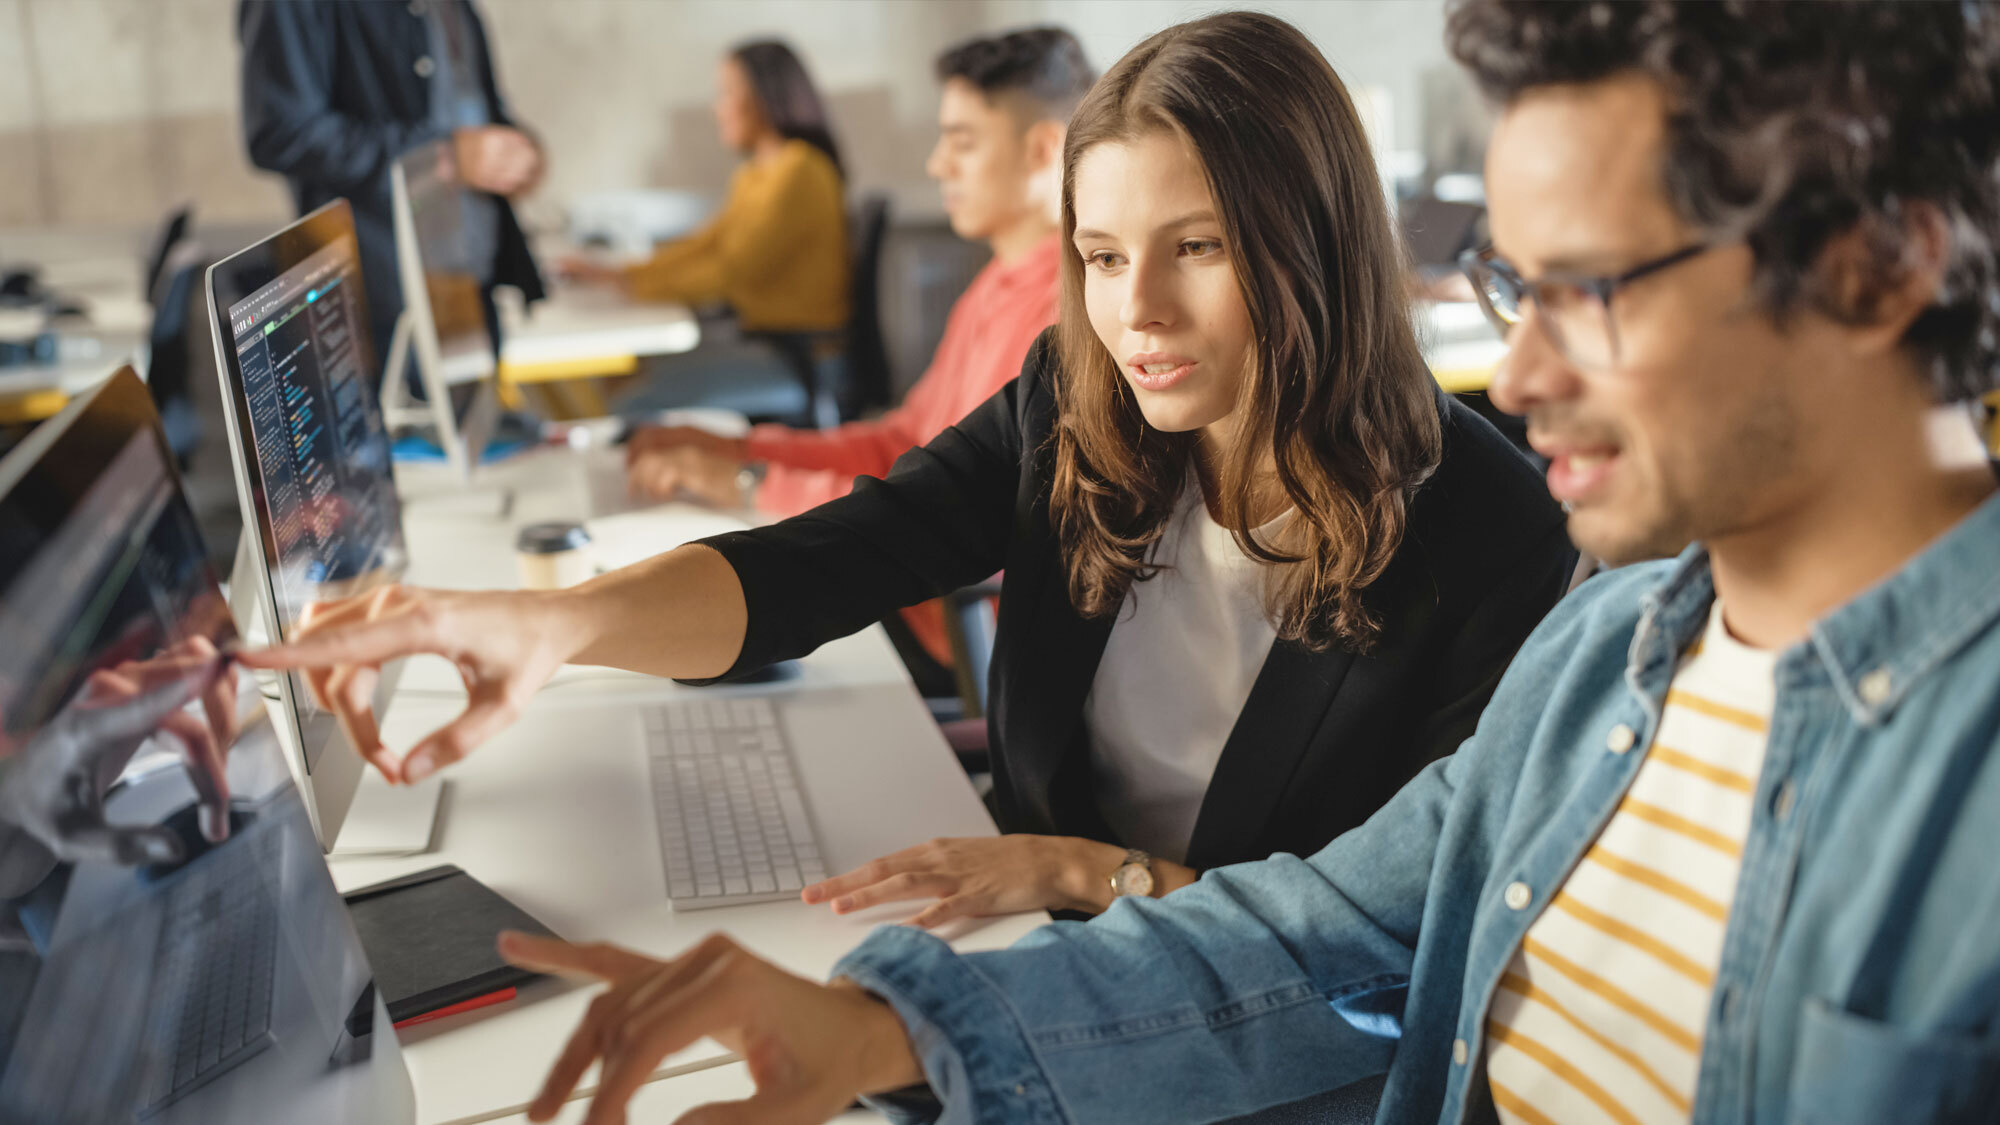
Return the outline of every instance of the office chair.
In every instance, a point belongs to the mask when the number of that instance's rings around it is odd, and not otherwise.
[[[927,700],[938,720],[941,731],[968,775],[991,773],[990,741],[986,718],[989,678],[997,621],[995,602],[1001,590],[997,575],[986,582],[959,589],[943,597],[945,633],[950,644],[958,693],[956,700]]]
[[[187,242],[193,215],[192,205],[182,205],[169,212],[148,258],[143,277],[143,287],[150,303],[156,305],[161,281],[171,255]]]
[[[850,316],[844,331],[830,333],[746,332],[743,337],[770,345],[806,391],[805,421],[823,429],[855,416],[866,406],[887,405],[890,398],[889,375],[880,317],[880,265],[889,223],[889,200],[883,193],[870,193],[861,197],[850,216],[851,241]]]
[[[854,409],[888,405],[892,397],[889,368],[881,321],[881,261],[889,227],[890,209],[887,196],[877,193],[864,196],[857,204],[850,229],[856,231],[851,292],[852,309],[846,342],[845,385],[853,398]]]
[[[145,292],[153,314],[149,332],[146,383],[160,415],[169,445],[181,471],[186,472],[203,431],[193,400],[189,369],[189,332],[200,275],[206,264],[199,246],[189,235],[194,210],[184,205],[169,213],[147,262],[144,277]]]
[[[888,199],[878,194],[863,197],[851,219],[850,317],[845,328],[829,331],[740,331],[726,307],[697,310],[704,344],[666,367],[671,374],[626,398],[619,411],[642,416],[666,408],[709,407],[738,411],[754,421],[777,421],[796,426],[828,428],[857,415],[862,406],[888,402],[888,371],[880,323],[880,263],[888,225]]]

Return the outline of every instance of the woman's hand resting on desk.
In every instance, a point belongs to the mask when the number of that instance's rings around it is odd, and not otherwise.
[[[530,970],[599,979],[611,986],[594,1000],[527,1111],[532,1122],[554,1117],[591,1063],[601,1061],[600,1083],[583,1125],[624,1123],[626,1104],[667,1056],[707,1036],[743,1057],[758,1092],[749,1100],[705,1106],[680,1120],[712,1125],[816,1125],[842,1113],[856,1096],[896,1090],[924,1079],[904,1026],[886,1003],[843,980],[824,986],[780,970],[715,934],[678,959],[660,962],[610,945],[573,945],[552,939],[507,932],[500,939],[499,952],[511,963]]]
[[[316,704],[334,713],[354,747],[392,783],[414,783],[459,759],[513,721],[524,704],[583,643],[576,615],[560,610],[560,598],[537,592],[448,592],[391,586],[358,597],[311,605],[289,643],[240,655],[243,664],[260,668],[299,668]],[[463,714],[421,739],[401,758],[382,744],[371,701],[384,662],[417,654],[437,654],[453,662],[464,680],[470,702]]]
[[[804,888],[801,898],[810,905],[829,901],[835,912],[843,914],[888,902],[938,898],[909,921],[929,929],[956,918],[1063,909],[1093,914],[1107,910],[1112,900],[1110,877],[1126,860],[1125,848],[1081,838],[1011,834],[994,837],[939,839],[875,860],[853,871]],[[1156,857],[1152,866],[1156,894],[1163,894],[1196,881],[1197,871]]]

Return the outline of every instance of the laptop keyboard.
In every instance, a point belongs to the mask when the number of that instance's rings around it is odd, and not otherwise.
[[[148,1045],[154,1054],[142,1100],[141,1116],[157,1112],[269,1046],[278,925],[276,897],[269,882],[276,868],[278,835],[263,833],[239,846],[223,848],[195,867],[170,891],[154,965]]]
[[[669,897],[677,911],[795,898],[805,885],[823,880],[827,874],[787,742],[769,699],[717,698],[662,705],[647,710],[645,717],[653,793]]]

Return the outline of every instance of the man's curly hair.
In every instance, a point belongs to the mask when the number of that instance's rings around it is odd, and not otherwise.
[[[1913,204],[1933,211],[1949,243],[1937,301],[1914,321],[1903,339],[1941,403],[1976,397],[2000,386],[2000,275],[1994,258],[2000,242],[2000,8],[1973,2],[1884,3],[1843,0],[1728,0],[1724,2],[1524,0],[1457,0],[1448,17],[1448,46],[1490,97],[1504,104],[1534,88],[1639,73],[1659,81],[1669,98],[1663,178],[1667,196],[1684,218],[1719,239],[1742,238],[1756,257],[1758,295],[1776,320],[1805,305],[1845,321],[1866,320],[1876,297],[1901,276],[1909,257]],[[1840,295],[1814,267],[1831,239],[1858,228],[1870,253],[1871,285]]]

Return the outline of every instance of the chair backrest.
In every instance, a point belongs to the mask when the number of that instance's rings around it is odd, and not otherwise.
[[[145,296],[154,314],[149,332],[146,384],[161,417],[171,450],[185,472],[204,433],[194,405],[191,381],[190,329],[200,315],[197,293],[208,262],[191,232],[193,207],[185,204],[169,212],[144,267]]]
[[[851,270],[850,317],[845,339],[846,389],[854,407],[888,405],[891,393],[887,358],[881,323],[880,267],[889,224],[890,202],[883,193],[869,193],[858,198],[850,219]]]
[[[169,212],[146,263],[143,279],[144,292],[149,303],[157,306],[164,294],[161,288],[169,257],[187,238],[193,215],[192,205],[182,205]]]
[[[170,447],[184,470],[203,434],[195,417],[192,397],[190,331],[201,303],[194,299],[207,264],[193,253],[189,262],[170,258],[159,286],[149,339],[146,384],[163,421]]]
[[[944,628],[952,653],[953,665],[963,716],[978,719],[987,713],[990,669],[997,632],[997,602],[1001,588],[998,575],[985,582],[953,591],[944,598]]]

